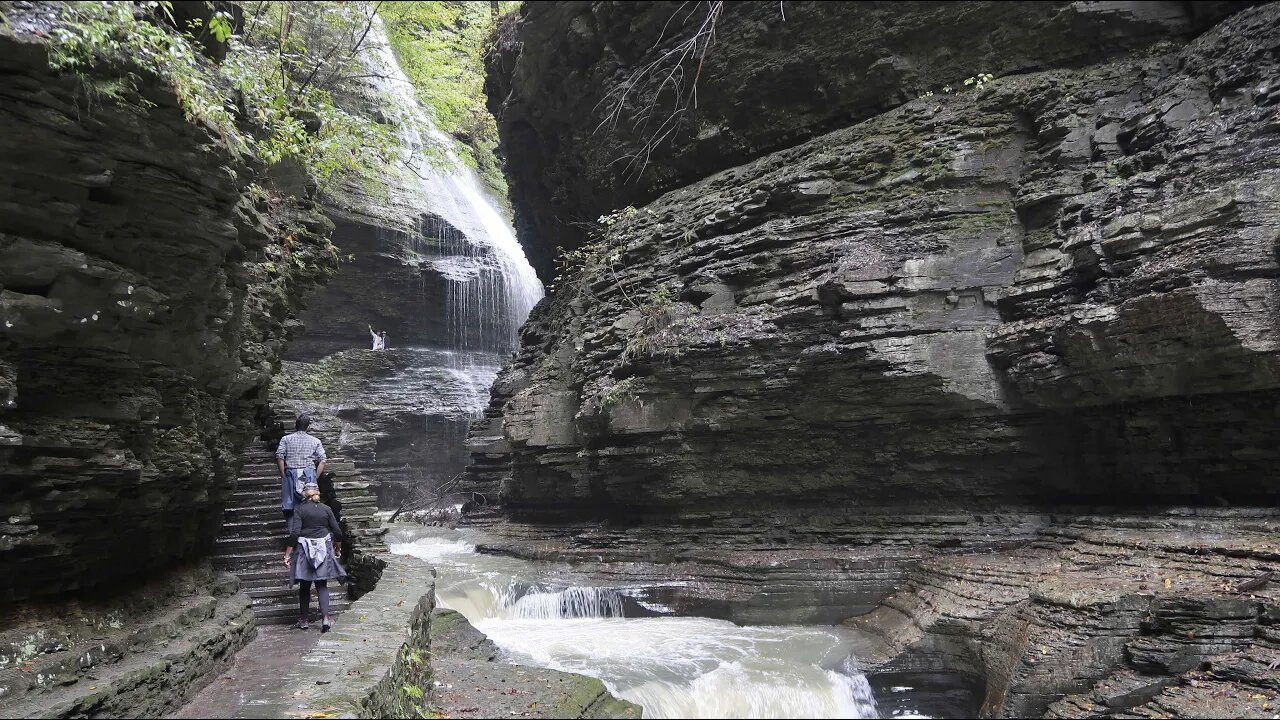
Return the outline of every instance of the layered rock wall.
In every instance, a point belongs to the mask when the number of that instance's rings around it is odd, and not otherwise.
[[[789,4],[785,24],[754,17],[778,9],[765,3],[726,4],[700,83],[699,119],[727,114],[749,129],[673,137],[646,172],[666,179],[628,186],[602,159],[634,146],[630,129],[594,134],[593,98],[573,104],[571,88],[648,87],[644,52],[672,12],[662,4],[557,3],[529,7],[493,61],[491,87],[513,172],[513,195],[527,245],[578,242],[550,228],[551,220],[644,201],[706,169],[737,165],[663,194],[616,224],[527,324],[518,360],[497,381],[487,419],[473,428],[470,488],[496,496],[515,517],[729,518],[803,506],[820,515],[878,506],[977,508],[1073,503],[1243,502],[1275,497],[1265,475],[1278,458],[1274,418],[1280,398],[1277,256],[1278,7],[1229,5],[1113,4],[895,4],[891,6]],[[743,60],[785,51],[807,75],[845,77],[837,102],[811,88],[796,100],[826,109],[820,120],[791,109],[788,123],[760,107],[790,108],[776,62]],[[993,40],[943,52],[935,34],[966,22]],[[836,29],[869,33],[883,62],[847,57],[860,43],[828,44]],[[573,167],[596,188],[626,187],[608,199],[565,178]],[[745,139],[717,155],[706,143],[729,136]],[[984,72],[998,77],[966,86],[962,78]]]
[[[962,671],[985,688],[984,716],[1232,716],[1265,713],[1277,703],[1271,572],[1280,389],[1280,153],[1280,5],[1239,3],[832,4],[760,3],[666,5],[581,2],[532,5],[500,37],[488,85],[505,144],[522,239],[547,273],[558,250],[581,259],[526,324],[517,361],[497,378],[486,417],[471,428],[468,488],[502,503],[492,550],[575,561],[663,561],[674,575],[695,564],[717,567],[715,578],[796,576],[793,606],[819,589],[885,645],[865,662],[874,672]],[[643,110],[673,107],[651,62],[690,39],[716,6],[716,44],[682,70],[699,81],[698,104],[650,154]],[[589,229],[595,217],[630,205],[609,227]],[[615,126],[607,113],[623,90],[630,99]],[[646,161],[637,181],[625,164],[639,152]]]
[[[987,73],[1002,77],[1037,69],[1083,66],[1166,40],[1185,38],[1247,3],[1097,3],[1045,2],[1019,6],[993,2],[940,3],[928,2],[837,4],[817,2],[643,3],[577,2],[530,3],[497,34],[496,51],[490,54],[487,92],[498,123],[520,232],[539,272],[550,278],[556,247],[577,248],[596,217],[628,205],[647,203],[664,192],[836,128],[847,127],[947,85],[960,89],[965,79]]]
[[[263,168],[231,151],[209,130],[186,119],[172,92],[154,81],[120,82],[124,68],[97,68],[82,75],[51,73],[40,33],[0,33],[0,124],[0,409],[0,572],[5,576],[0,601],[9,602],[120,583],[209,552],[255,419],[305,293],[333,272],[336,260],[327,238],[333,226],[307,198],[248,189]]]

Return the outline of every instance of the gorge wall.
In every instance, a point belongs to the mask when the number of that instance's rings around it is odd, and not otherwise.
[[[328,221],[309,198],[249,193],[249,181],[263,169],[252,158],[229,151],[209,130],[186,119],[171,90],[155,82],[124,91],[118,69],[103,67],[83,76],[49,71],[45,44],[22,30],[0,36],[0,91],[4,98],[0,216],[0,512],[0,570],[6,577],[0,602],[54,596],[156,571],[208,551],[221,524],[223,507],[234,486],[240,450],[253,434],[255,418],[305,295],[336,268]]]
[[[87,62],[74,72],[50,70],[53,6],[7,2],[0,43],[0,494],[0,717],[159,716],[173,710],[227,664],[255,634],[253,610],[236,577],[213,571],[209,559],[241,466],[241,451],[253,436],[284,346],[298,328],[297,315],[307,294],[338,267],[332,228],[306,189],[277,186],[259,158],[208,124],[192,118],[172,86],[127,61]]]
[[[1277,226],[1280,7],[1229,3],[847,4],[800,3],[646,4],[532,3],[499,36],[488,87],[504,143],[521,238],[546,278],[556,249],[580,251],[585,267],[567,272],[524,329],[520,354],[495,385],[487,420],[472,429],[469,487],[498,497],[510,518],[675,519],[709,524],[797,508],[853,522],[850,509],[1023,507],[1079,504],[1271,501],[1277,490],[1263,478],[1278,459],[1274,419],[1280,398]],[[675,132],[655,147],[645,147],[672,100],[664,55],[690,39],[712,7],[721,13],[697,78],[697,106],[684,108]],[[594,245],[580,222],[633,204]],[[636,155],[647,158],[637,179],[625,169]]]
[[[960,671],[984,687],[984,717],[1259,716],[1280,705],[1274,571],[1276,423],[1280,402],[1280,5],[1245,3],[557,3],[530,4],[499,33],[487,87],[502,136],[520,237],[546,280],[562,255],[554,293],[533,312],[514,363],[497,378],[485,418],[471,427],[467,488],[499,501],[499,511],[471,515],[497,538],[488,548],[532,558],[601,563],[665,601],[752,622],[773,595],[802,623],[841,613],[884,643],[863,660],[867,673]],[[697,78],[697,104],[676,99]],[[716,578],[691,589],[687,577]]]

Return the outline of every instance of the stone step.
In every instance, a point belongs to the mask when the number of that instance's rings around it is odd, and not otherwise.
[[[252,476],[242,475],[237,480],[236,489],[263,488],[274,488],[278,490],[281,486],[282,482],[279,474],[268,476]]]
[[[270,577],[263,577],[255,579],[241,580],[241,588],[246,591],[264,589],[286,587],[287,583],[285,572],[287,572],[281,563],[280,565],[270,571]]]
[[[225,554],[234,556],[248,553],[263,552],[274,552],[278,555],[282,555],[284,548],[287,543],[287,537],[281,535],[277,536],[221,537],[215,542],[215,552],[221,555]]]
[[[282,567],[281,563],[283,548],[279,550],[267,552],[258,551],[229,554],[218,554],[213,557],[214,565],[220,569],[239,568],[249,570],[265,570],[273,563]]]
[[[273,624],[294,624],[298,618],[298,608],[295,600],[290,602],[273,605],[252,606],[256,623],[260,625]],[[349,602],[340,606],[336,601],[331,601],[330,616],[337,623],[350,607]],[[310,606],[309,620],[313,625],[313,631],[318,631],[321,618],[313,596]]]
[[[279,471],[271,449],[256,441],[245,448],[244,456],[251,460],[243,465],[234,491],[229,498],[224,516],[224,525],[216,543],[213,560],[215,567],[236,573],[244,589],[253,599],[253,613],[260,623],[290,623],[296,621],[296,588],[288,588],[282,556],[286,538],[284,519],[279,509],[280,483]],[[334,473],[334,488],[342,504],[342,516],[353,536],[362,540],[373,537],[367,529],[377,525],[376,498],[369,490],[375,485],[361,477],[352,462],[342,457],[331,457],[326,462],[326,471]],[[346,588],[335,588],[332,599],[334,609],[346,608]],[[377,542],[367,544],[376,548]]]
[[[295,600],[298,592],[297,587],[289,587],[286,583],[274,586],[251,588],[246,591],[256,604],[263,604],[272,600],[279,601],[287,600],[291,602]],[[334,584],[330,589],[331,604],[340,601],[347,602],[346,587]]]
[[[278,509],[273,509],[269,512],[263,512],[260,518],[237,519],[223,523],[222,534],[226,536],[245,537],[252,535],[257,536],[277,536],[284,537],[286,533],[286,525]],[[263,522],[269,520],[274,522]]]
[[[282,563],[278,562],[274,568],[264,568],[256,570],[248,570],[238,575],[243,587],[263,586],[263,584],[278,583],[282,583],[286,582],[284,573],[285,569]]]
[[[263,507],[278,506],[280,499],[280,488],[269,490],[260,490],[256,489],[238,490],[231,494],[228,505],[236,507],[255,506]]]
[[[239,522],[255,522],[264,527],[274,526],[279,528],[282,533],[285,528],[285,521],[278,505],[268,508],[264,508],[259,506],[230,508],[226,510],[224,516],[228,521]]]

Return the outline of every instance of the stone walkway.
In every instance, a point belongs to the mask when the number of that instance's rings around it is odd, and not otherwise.
[[[431,568],[413,557],[388,555],[386,572],[375,590],[356,600],[328,634],[321,635],[317,624],[308,631],[295,630],[287,626],[260,626],[259,637],[239,654],[231,670],[218,678],[171,718],[295,718],[319,714],[354,717],[360,702],[385,675],[409,631],[410,617],[425,595],[433,592]]]
[[[182,709],[167,717],[176,718],[232,718],[245,706],[279,696],[283,679],[299,662],[303,655],[313,648],[321,637],[318,625],[306,632],[282,625],[259,626],[257,637],[237,654],[232,667],[201,691]]]

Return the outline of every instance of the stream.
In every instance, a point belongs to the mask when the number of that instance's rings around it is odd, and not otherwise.
[[[477,531],[394,525],[388,539],[392,552],[424,559],[437,569],[437,604],[459,612],[503,650],[508,661],[598,677],[614,695],[643,706],[645,718],[728,718],[763,717],[858,718],[960,717],[972,711],[969,688],[958,693],[945,678],[928,679],[933,688],[888,684],[876,691],[857,667],[858,652],[870,642],[854,630],[837,626],[738,625],[724,620],[672,614],[668,608],[643,600],[644,588],[598,586],[580,569],[480,553],[474,548],[484,539]]]

